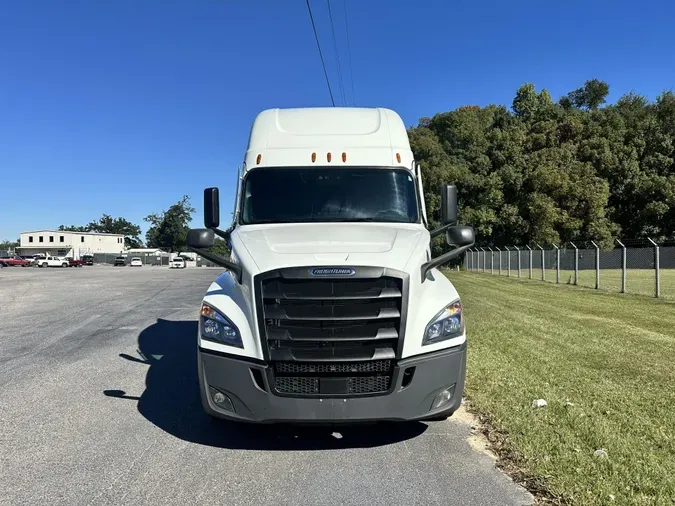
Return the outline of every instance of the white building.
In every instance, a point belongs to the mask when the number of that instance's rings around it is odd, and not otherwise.
[[[119,254],[125,250],[124,234],[112,234],[92,232],[84,232],[49,230],[39,230],[35,231],[25,232],[20,233],[20,245],[18,249],[20,256],[30,256],[38,254],[60,256],[68,256],[79,259],[82,255],[100,253]]]

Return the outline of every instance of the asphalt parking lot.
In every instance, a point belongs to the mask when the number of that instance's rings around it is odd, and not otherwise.
[[[94,266],[77,269],[31,269],[11,268],[0,270],[0,504],[117,504],[354,505],[430,504],[493,505],[530,504],[531,496],[496,469],[491,457],[470,443],[470,426],[460,415],[443,422],[356,427],[345,429],[235,425],[211,420],[201,411],[195,365],[196,317],[201,297],[219,271],[215,269],[119,268]]]

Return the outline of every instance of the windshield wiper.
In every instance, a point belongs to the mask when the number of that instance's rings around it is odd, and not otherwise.
[[[369,222],[390,223],[411,223],[410,221],[406,221],[393,219],[388,219],[369,217],[365,217],[361,218],[349,218],[338,220],[332,220],[330,221],[351,222]]]
[[[249,225],[264,224],[287,223],[302,223],[302,221],[289,219],[263,219],[254,221],[245,224]]]
[[[313,217],[315,218],[301,219],[263,219],[254,221],[246,224],[248,225],[265,224],[288,223],[344,223],[367,222],[394,223],[411,223],[410,221],[376,218],[372,217],[348,218],[331,218]]]

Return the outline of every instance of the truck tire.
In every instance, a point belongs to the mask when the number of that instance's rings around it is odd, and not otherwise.
[[[43,263],[39,263],[38,266],[40,268],[42,268],[46,265]]]

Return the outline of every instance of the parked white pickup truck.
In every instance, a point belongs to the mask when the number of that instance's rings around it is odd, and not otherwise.
[[[47,256],[36,261],[35,263],[39,268],[46,267],[68,267],[69,263],[67,259],[59,257]]]

